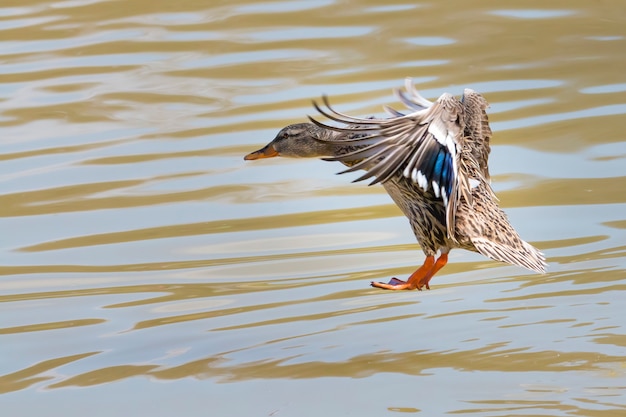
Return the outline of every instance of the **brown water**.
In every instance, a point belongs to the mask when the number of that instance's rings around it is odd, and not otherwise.
[[[0,409],[5,416],[380,416],[397,414],[503,416],[626,416],[626,144],[626,10],[623,1],[398,2],[340,1],[245,2],[63,1],[5,1],[0,9],[0,244]],[[382,104],[397,104],[390,91],[411,75],[427,98],[472,87],[488,98],[494,135],[491,170],[502,205],[523,237],[546,252],[551,270],[544,277],[467,252],[453,250],[449,265],[434,278],[431,292],[386,292],[369,288],[368,281],[408,275],[424,258],[405,220],[381,188],[349,183],[358,175],[334,176],[341,166],[316,160],[268,160],[243,163],[242,156],[268,142],[281,127],[314,113],[309,101],[327,92],[340,110],[359,115],[380,113]]]

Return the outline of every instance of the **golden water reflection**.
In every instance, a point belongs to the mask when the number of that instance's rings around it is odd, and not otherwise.
[[[508,3],[397,2],[383,5],[376,1],[178,2],[46,2],[28,0],[0,6],[3,64],[0,70],[0,231],[0,315],[0,405],[13,416],[53,414],[134,415],[307,416],[421,414],[612,416],[626,413],[626,342],[622,307],[626,284],[626,144],[624,140],[626,28],[622,2]],[[391,93],[408,75],[428,98],[470,87],[486,95],[494,133],[491,164],[494,186],[510,219],[523,236],[547,254],[550,273],[539,276],[462,251],[452,251],[449,265],[433,280],[432,291],[393,293],[370,289],[369,282],[410,275],[423,257],[402,215],[381,188],[349,183],[357,176],[335,174],[341,167],[324,161],[280,159],[244,163],[242,156],[268,142],[281,127],[313,115],[311,101],[327,93],[338,109],[350,114],[380,114],[382,104],[398,106]]]

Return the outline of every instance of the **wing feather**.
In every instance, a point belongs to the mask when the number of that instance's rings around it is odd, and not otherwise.
[[[400,89],[394,89],[394,92],[397,97],[407,108],[415,110],[422,110],[430,107],[434,104],[432,102],[426,99],[415,89],[414,84],[411,77],[407,77],[405,80],[405,87],[406,93]]]
[[[327,159],[346,163],[351,166],[341,173],[351,172],[362,169],[368,171],[354,181],[361,181],[375,177],[371,184],[388,181],[395,176],[404,176],[425,192],[432,192],[433,198],[442,200],[446,208],[448,235],[452,237],[454,228],[454,215],[459,193],[458,163],[464,127],[463,108],[461,102],[448,94],[444,94],[434,103],[424,99],[413,87],[409,79],[406,87],[409,95],[403,95],[405,104],[416,111],[405,115],[394,111],[399,116],[387,119],[353,117],[337,111],[330,105],[327,96],[323,97],[324,109],[314,102],[314,107],[325,117],[342,125],[338,127],[328,125],[309,117],[317,125],[337,131],[351,134],[351,138],[325,139],[329,141],[348,145],[349,150]]]
[[[487,101],[483,98],[481,94],[470,89],[465,89],[461,101],[462,102],[465,116],[465,137],[469,139],[469,145],[472,152],[473,159],[475,159],[482,175],[489,183],[490,177],[488,166],[488,158],[490,151],[490,140],[492,135],[486,111],[489,105]]]

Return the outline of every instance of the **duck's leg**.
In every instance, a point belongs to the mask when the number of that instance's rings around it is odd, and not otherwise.
[[[435,256],[427,256],[423,265],[410,275],[406,282],[393,277],[387,284],[379,282],[372,282],[371,286],[383,289],[394,290],[412,290],[416,289],[421,290],[424,286],[429,290],[429,281],[442,267],[446,265],[448,257],[447,253],[442,253],[435,263]]]
[[[429,282],[436,273],[447,264],[448,258],[448,253],[442,253],[437,260],[431,269],[430,273],[421,278],[417,287],[420,291],[422,286],[426,287],[430,291]]]

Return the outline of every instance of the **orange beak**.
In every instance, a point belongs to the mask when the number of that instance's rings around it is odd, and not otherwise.
[[[279,156],[279,154],[271,143],[263,148],[254,152],[250,153],[244,157],[244,160],[254,160],[258,159],[275,157]]]

